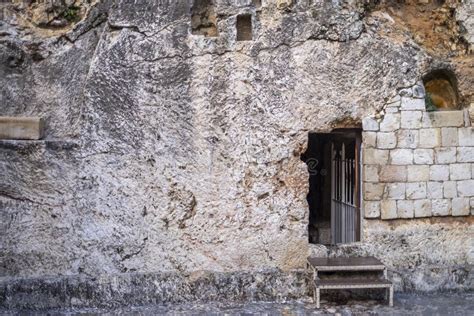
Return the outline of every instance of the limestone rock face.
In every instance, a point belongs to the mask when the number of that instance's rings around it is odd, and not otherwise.
[[[0,27],[0,116],[39,116],[45,119],[45,139],[41,141],[0,141],[0,277],[31,277],[35,276],[170,271],[175,272],[257,270],[272,268],[287,270],[303,268],[308,252],[307,170],[300,158],[305,149],[309,131],[328,131],[337,127],[360,127],[363,118],[372,116],[402,88],[414,85],[426,71],[438,63],[449,64],[451,60],[431,55],[415,42],[408,31],[400,31],[388,13],[351,1],[296,1],[281,11],[276,5],[282,1],[266,1],[258,10],[250,2],[214,1],[218,32],[216,38],[191,34],[191,1],[118,0],[89,3],[85,9],[80,1],[74,2],[81,8],[79,20],[47,37],[43,31],[20,23],[22,11],[11,12]],[[389,247],[403,247],[389,231],[381,233],[372,225],[367,241],[378,255],[389,253]],[[252,15],[253,41],[236,41],[236,17],[239,13]],[[450,248],[445,246],[435,253],[430,250],[420,252],[415,262],[433,262],[433,255],[450,256]],[[387,260],[395,269],[403,270],[406,257],[393,254]],[[380,130],[392,133],[395,125],[400,126],[399,114],[392,114],[394,120],[390,126],[380,126]],[[454,235],[444,232],[445,241],[470,232],[456,228]],[[460,86],[460,95],[471,96],[472,86]],[[374,201],[382,199],[383,187],[374,189]],[[462,265],[464,259],[456,255],[447,264]],[[415,243],[417,230],[410,231],[410,242]],[[391,146],[395,135],[385,141]]]

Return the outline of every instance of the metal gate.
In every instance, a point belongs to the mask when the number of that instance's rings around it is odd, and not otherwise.
[[[358,223],[359,217],[358,196],[358,187],[357,182],[359,178],[357,172],[358,168],[356,159],[350,158],[346,158],[346,147],[344,143],[337,144],[333,142],[331,145],[332,156],[331,171],[331,182],[332,188],[331,192],[332,196],[331,201],[331,235],[333,244],[342,243],[348,243],[356,241]]]

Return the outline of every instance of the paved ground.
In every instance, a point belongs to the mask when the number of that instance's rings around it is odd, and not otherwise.
[[[341,315],[422,315],[430,316],[435,315],[445,316],[449,315],[464,316],[474,316],[474,293],[453,294],[420,295],[412,294],[399,294],[395,296],[394,307],[390,308],[379,301],[366,301],[360,302],[352,301],[343,306],[324,302],[320,310],[316,310],[313,304],[306,302],[280,303],[247,303],[243,304],[229,303],[215,303],[136,307],[125,308],[117,310],[89,310],[49,311],[40,313],[5,311],[0,310],[0,314],[7,315],[79,315],[83,316],[96,315],[133,315],[140,316],[163,315],[269,315]]]

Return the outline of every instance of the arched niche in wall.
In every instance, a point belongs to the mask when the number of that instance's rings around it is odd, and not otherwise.
[[[444,69],[438,69],[430,72],[424,76],[423,81],[426,92],[426,106],[428,110],[456,110],[460,108],[459,96],[458,93],[456,76],[452,71]]]

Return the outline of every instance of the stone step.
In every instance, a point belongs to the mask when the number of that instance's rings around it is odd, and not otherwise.
[[[340,290],[363,289],[387,289],[387,298],[390,306],[393,306],[393,285],[387,278],[387,270],[385,266],[381,261],[374,257],[346,257],[330,258],[308,257],[308,268],[312,270],[314,286],[314,300],[318,309],[320,306],[320,290]],[[383,278],[362,278],[363,275],[375,271],[383,271]],[[356,272],[356,276],[348,277],[343,274],[350,274]],[[319,273],[325,274],[326,278],[321,279]],[[331,275],[326,275],[329,271]]]
[[[358,289],[381,288],[389,288],[393,285],[389,280],[383,279],[362,279],[346,278],[341,279],[315,279],[315,287],[322,289]]]
[[[385,266],[381,261],[374,257],[349,257],[329,258],[309,257],[307,261],[309,267],[317,272],[332,271],[385,271]]]
[[[6,117],[0,116],[0,139],[13,140],[40,140],[43,136],[43,120],[38,117]]]

